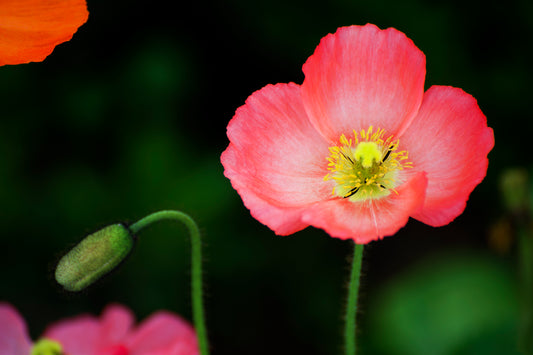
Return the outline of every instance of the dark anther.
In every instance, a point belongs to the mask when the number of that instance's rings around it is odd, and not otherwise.
[[[343,157],[348,160],[353,164],[354,164],[354,161],[349,157],[344,154],[345,153],[340,152]]]
[[[351,189],[346,196],[343,197],[346,198],[347,198],[353,195],[358,192],[358,191],[360,187],[355,187]]]
[[[394,147],[392,144],[388,149],[385,155],[382,160],[382,163],[386,161],[390,155],[390,154],[392,151]]]

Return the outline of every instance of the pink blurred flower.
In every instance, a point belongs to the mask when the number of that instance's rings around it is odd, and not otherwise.
[[[42,337],[53,342],[57,342],[62,347],[62,354],[71,355],[195,355],[199,354],[195,332],[189,324],[178,316],[168,312],[162,311],[155,313],[138,326],[134,328],[134,315],[126,308],[119,305],[111,305],[104,310],[100,318],[88,315],[83,315],[54,323],[46,330]],[[0,303],[0,355],[30,355],[33,344],[29,336],[24,320],[10,304]]]
[[[433,86],[424,92],[425,56],[404,34],[392,28],[381,30],[373,25],[343,27],[323,38],[313,54],[302,67],[306,78],[301,86],[293,83],[269,85],[251,95],[237,112],[226,128],[230,143],[221,158],[225,173],[253,216],[280,235],[290,235],[310,225],[323,229],[332,236],[364,243],[394,234],[412,217],[432,226],[444,226],[462,213],[469,195],[485,176],[488,164],[487,156],[494,144],[493,134],[474,98],[460,89],[447,86]]]

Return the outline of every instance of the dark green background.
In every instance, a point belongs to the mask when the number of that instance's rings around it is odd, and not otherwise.
[[[331,238],[322,231],[309,228],[290,237],[279,237],[252,218],[225,176],[219,158],[228,143],[224,129],[238,107],[254,91],[270,83],[304,81],[301,67],[323,36],[344,25],[373,23],[382,28],[395,27],[411,38],[427,57],[426,88],[434,84],[458,86],[475,96],[497,138],[486,179],[472,194],[465,212],[447,227],[432,228],[412,220],[395,236],[370,244],[365,248],[358,333],[362,354],[514,354],[518,308],[515,248],[502,253],[488,246],[492,224],[504,213],[498,191],[498,178],[507,167],[531,165],[531,104],[533,5],[528,0],[503,2],[497,1],[306,1],[300,0],[171,2],[161,1],[89,1],[89,20],[68,43],[62,44],[42,63],[0,67],[0,252],[0,299],[14,304],[27,320],[34,340],[51,321],[85,312],[97,314],[111,301],[131,306],[140,321],[158,309],[172,310],[191,320],[189,284],[189,244],[185,228],[168,222],[143,231],[131,258],[116,272],[81,295],[63,293],[53,281],[53,268],[60,255],[85,235],[116,221],[133,221],[160,209],[179,209],[192,215],[202,228],[205,249],[206,313],[213,354],[307,354],[337,354],[341,351],[342,314],[351,242]]]

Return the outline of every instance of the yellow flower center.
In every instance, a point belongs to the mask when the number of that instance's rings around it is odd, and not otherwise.
[[[356,161],[360,162],[363,168],[368,168],[372,167],[374,161],[379,162],[382,158],[382,154],[378,146],[375,142],[360,142],[357,147],[353,153],[353,155]]]
[[[384,140],[385,131],[381,128],[374,132],[371,125],[367,130],[353,131],[354,139],[348,139],[343,133],[340,137],[338,145],[329,147],[330,155],[327,159],[329,161],[328,168],[329,172],[323,180],[334,180],[336,183],[331,194],[344,198],[348,198],[352,201],[361,201],[369,199],[378,199],[387,196],[401,183],[399,174],[400,170],[412,167],[412,163],[407,161],[408,157],[407,151],[398,151],[399,140],[389,136]]]
[[[31,355],[61,355],[63,354],[61,345],[57,342],[46,338],[42,338],[36,342],[33,346],[31,350]]]

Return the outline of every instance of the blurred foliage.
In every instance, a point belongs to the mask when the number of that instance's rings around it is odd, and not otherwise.
[[[378,295],[370,304],[368,310],[370,336],[375,347],[381,350],[383,354],[510,354],[515,354],[516,320],[519,312],[515,280],[509,269],[497,259],[471,253],[461,254],[457,252],[441,254],[419,262],[387,284],[380,288]]]
[[[88,1],[90,19],[69,42],[59,46],[45,62],[0,68],[0,95],[3,111],[0,123],[0,219],[1,223],[0,298],[15,305],[26,318],[35,339],[49,322],[83,312],[99,313],[108,302],[120,302],[132,308],[140,320],[158,309],[169,309],[190,319],[189,272],[189,246],[185,228],[171,223],[155,226],[143,232],[131,258],[116,272],[81,295],[64,294],[53,282],[53,268],[61,254],[85,235],[111,223],[136,220],[159,209],[180,209],[194,216],[204,233],[208,325],[214,354],[334,354],[340,351],[344,289],[350,245],[311,228],[281,239],[252,218],[224,175],[218,156],[227,147],[226,125],[246,97],[266,84],[303,80],[301,67],[323,36],[343,25],[374,23],[382,28],[392,26],[406,33],[427,56],[426,88],[434,84],[459,86],[476,98],[497,138],[486,180],[472,193],[465,213],[448,226],[436,229],[412,221],[395,236],[368,245],[363,267],[359,337],[365,354],[468,354],[512,353],[515,340],[516,294],[515,245],[510,235],[507,249],[492,250],[488,242],[489,228],[504,212],[498,193],[498,175],[509,166],[533,167],[527,145],[532,129],[529,88],[532,71],[533,4],[526,0],[496,1],[324,1],[278,0],[255,2],[242,0],[189,2],[177,4],[161,1]]]

